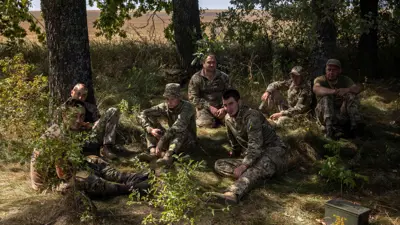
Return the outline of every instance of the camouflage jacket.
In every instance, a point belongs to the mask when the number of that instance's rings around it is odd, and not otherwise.
[[[152,126],[151,128],[152,123],[158,119],[163,117],[167,119],[169,128],[163,136],[160,141],[167,141],[172,139],[177,135],[188,132],[196,138],[196,129],[195,114],[195,110],[192,104],[187,101],[181,100],[181,103],[177,107],[173,109],[169,109],[166,103],[162,103],[146,110],[142,111],[138,119],[141,124],[146,130],[150,134]]]
[[[84,122],[94,123],[98,120],[100,119],[100,114],[98,109],[96,105],[86,102],[82,102],[85,108],[85,117]],[[53,124],[61,124],[62,120],[62,112],[65,108],[65,103],[64,103],[59,107],[57,108],[54,114]],[[70,98],[67,100],[68,101]]]
[[[287,100],[290,107],[286,110],[282,111],[283,116],[293,116],[293,115],[305,113],[311,109],[312,97],[312,93],[310,85],[305,81],[299,86],[295,86],[291,79],[290,80],[273,82],[274,83],[269,84],[266,91],[271,93],[276,90],[287,90]]]
[[[267,121],[261,112],[252,109],[246,106],[240,106],[239,112],[235,118],[231,117],[228,114],[225,118],[225,123],[227,128],[228,138],[234,151],[242,150],[243,164],[251,167],[258,159],[264,155],[267,155],[275,164],[280,165],[282,160],[281,157],[285,154],[286,148],[284,144],[271,126]],[[281,152],[275,152],[277,148],[269,148],[271,147],[283,147],[279,148]]]
[[[208,109],[210,105],[219,108],[223,107],[222,106],[222,96],[223,92],[231,87],[230,81],[228,75],[218,70],[216,72],[214,79],[208,80],[203,74],[203,69],[193,75],[189,83],[188,92],[189,100],[195,105],[197,109]]]

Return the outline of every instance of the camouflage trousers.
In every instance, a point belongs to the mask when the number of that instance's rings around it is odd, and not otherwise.
[[[286,99],[284,97],[279,91],[276,90],[272,92],[270,96],[264,104],[263,111],[266,110],[268,114],[272,114],[271,115],[275,112],[279,112],[288,109],[288,103]]]
[[[268,156],[262,156],[257,162],[246,170],[226,191],[232,192],[236,194],[239,200],[255,186],[264,180],[273,176],[277,171],[276,166]],[[237,159],[229,158],[227,159],[220,159],[215,162],[215,169],[217,173],[223,176],[232,177],[235,169],[242,164],[242,159]]]
[[[111,166],[105,161],[101,158],[97,156],[92,155],[86,157],[87,166],[89,169],[78,172],[75,176],[74,180],[69,182],[75,182],[76,187],[78,190],[86,192],[90,196],[112,196],[119,195],[128,194],[134,189],[140,189],[148,187],[147,180],[149,175],[140,173],[121,172]]]
[[[320,124],[324,126],[328,125],[337,126],[341,126],[349,122],[353,125],[356,125],[361,119],[359,112],[359,100],[356,95],[348,93],[344,96],[341,105],[335,105],[335,96],[331,95],[324,96],[319,100],[317,105],[315,109],[317,119]]]
[[[120,111],[116,108],[109,108],[101,118],[97,121],[96,122],[92,129],[91,140],[91,142],[93,142],[104,145],[114,145],[115,143],[116,135],[116,131],[117,125],[119,121],[120,115]]]
[[[101,158],[97,156],[92,155],[86,157],[86,168],[76,173],[75,176],[70,175],[66,175],[67,181],[65,189],[61,191],[67,191],[73,188],[77,190],[86,192],[89,196],[111,196],[131,193],[130,192],[134,189],[144,189],[148,187],[147,180],[149,175],[145,174],[137,173],[121,172],[112,167],[105,161]],[[36,164],[34,159],[39,156],[38,152],[34,151],[30,169],[31,181],[32,188],[35,190],[40,190],[43,188],[46,181],[46,177],[44,174],[40,174],[36,169]]]
[[[176,135],[176,137],[171,140],[167,143],[163,143],[163,149],[165,149],[167,154],[169,155],[178,154],[184,152],[190,148],[194,146],[195,140],[189,133],[190,132],[184,132],[186,133],[181,133]],[[147,147],[148,149],[155,148],[157,145],[159,140],[155,137],[153,135],[149,134],[146,131],[146,137]],[[161,129],[164,131],[165,133],[165,129]]]
[[[170,155],[174,154],[178,154],[184,152],[195,145],[196,141],[196,138],[188,132],[187,131],[185,132],[176,134],[175,137],[168,141],[167,143],[163,143],[163,149],[166,149],[166,153]],[[155,148],[157,146],[159,139],[150,134],[146,131],[145,130],[146,136],[147,147],[150,151],[151,148]],[[150,124],[151,127],[159,129],[165,134],[166,130],[158,121],[151,121]]]
[[[222,124],[223,122],[224,121],[220,120],[213,115],[212,114],[209,109],[199,109],[201,110],[196,110],[196,125],[199,127],[204,127],[209,128],[213,127],[216,123],[218,123]]]

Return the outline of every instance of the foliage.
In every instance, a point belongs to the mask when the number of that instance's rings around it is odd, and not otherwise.
[[[203,162],[195,162],[192,160],[186,163],[184,158],[179,156],[174,156],[177,161],[173,163],[177,167],[177,171],[163,171],[158,176],[151,174],[150,183],[152,187],[148,194],[154,197],[142,196],[138,193],[134,193],[130,195],[130,200],[129,204],[140,203],[139,201],[143,200],[147,201],[149,205],[158,208],[162,208],[161,216],[159,218],[151,213],[141,222],[144,224],[174,224],[180,222],[187,224],[194,224],[206,207],[206,203],[201,200],[202,195],[200,191],[200,183],[192,178],[195,172],[204,167]]]
[[[350,188],[356,188],[356,180],[359,180],[363,182],[368,182],[368,177],[360,174],[356,173],[349,169],[347,169],[343,161],[340,157],[340,150],[343,146],[343,143],[333,141],[323,146],[335,155],[330,157],[328,156],[326,157],[319,172],[320,175],[327,178],[327,182],[339,183],[341,187],[341,193],[343,193],[343,186]]]
[[[44,41],[45,37],[38,25],[38,21],[29,12],[29,7],[31,3],[29,0],[0,0],[0,35],[8,38],[9,44],[14,44],[18,42],[22,42],[22,40],[27,34],[25,29],[21,25],[22,22],[28,22],[30,26],[29,30],[36,33],[40,42]]]
[[[0,110],[3,114],[0,118],[0,140],[6,147],[1,154],[4,157],[9,157],[14,160],[26,160],[32,151],[32,143],[39,138],[41,134],[47,127],[48,105],[47,77],[32,74],[34,67],[25,63],[21,54],[19,54],[12,58],[7,58],[0,60],[0,64],[4,78],[0,79]]]
[[[100,16],[94,23],[94,27],[100,31],[96,33],[97,36],[104,35],[107,39],[111,39],[113,35],[118,35],[122,37],[126,37],[126,32],[122,28],[125,22],[125,20],[129,20],[133,17],[139,17],[147,13],[152,12],[153,14],[162,10],[165,10],[166,14],[170,14],[172,7],[172,1],[143,0],[114,0],[110,1],[94,0],[89,0],[89,3],[92,7],[95,3],[101,11]]]

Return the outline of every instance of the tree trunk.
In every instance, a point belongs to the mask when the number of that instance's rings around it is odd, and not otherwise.
[[[366,26],[368,26],[362,34],[358,43],[360,72],[361,76],[366,77],[376,77],[378,70],[378,35],[377,26],[378,4],[378,0],[360,0],[360,7],[361,19],[365,21]]]
[[[46,34],[49,58],[49,84],[52,102],[52,106],[64,101],[70,96],[70,92],[74,85],[79,82],[85,84],[88,88],[88,94],[87,101],[91,103],[95,103],[93,88],[90,58],[88,33],[86,7],[86,0],[41,0],[41,7],[45,23]]]
[[[325,73],[324,69],[326,63],[329,58],[336,58],[336,45],[337,31],[335,23],[335,15],[336,11],[335,8],[337,4],[337,0],[312,0],[311,4],[312,8],[315,18],[316,41],[313,47],[312,60],[312,69],[311,73],[313,78],[317,77]]]
[[[185,70],[187,74],[191,75],[194,73],[193,69],[190,65],[194,54],[196,50],[196,41],[202,38],[200,23],[200,16],[198,0],[172,0],[173,8],[173,13],[172,17],[176,47],[180,58],[180,66]]]

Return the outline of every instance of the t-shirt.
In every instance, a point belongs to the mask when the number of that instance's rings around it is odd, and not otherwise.
[[[336,83],[334,84],[330,82],[327,80],[325,74],[314,79],[314,85],[316,84],[320,84],[321,88],[322,87],[333,89],[348,88],[354,85],[355,84],[353,80],[347,76],[339,75]],[[336,106],[340,106],[341,105],[343,100],[340,96],[336,96],[335,103]],[[316,96],[318,101],[320,100],[321,96]]]

